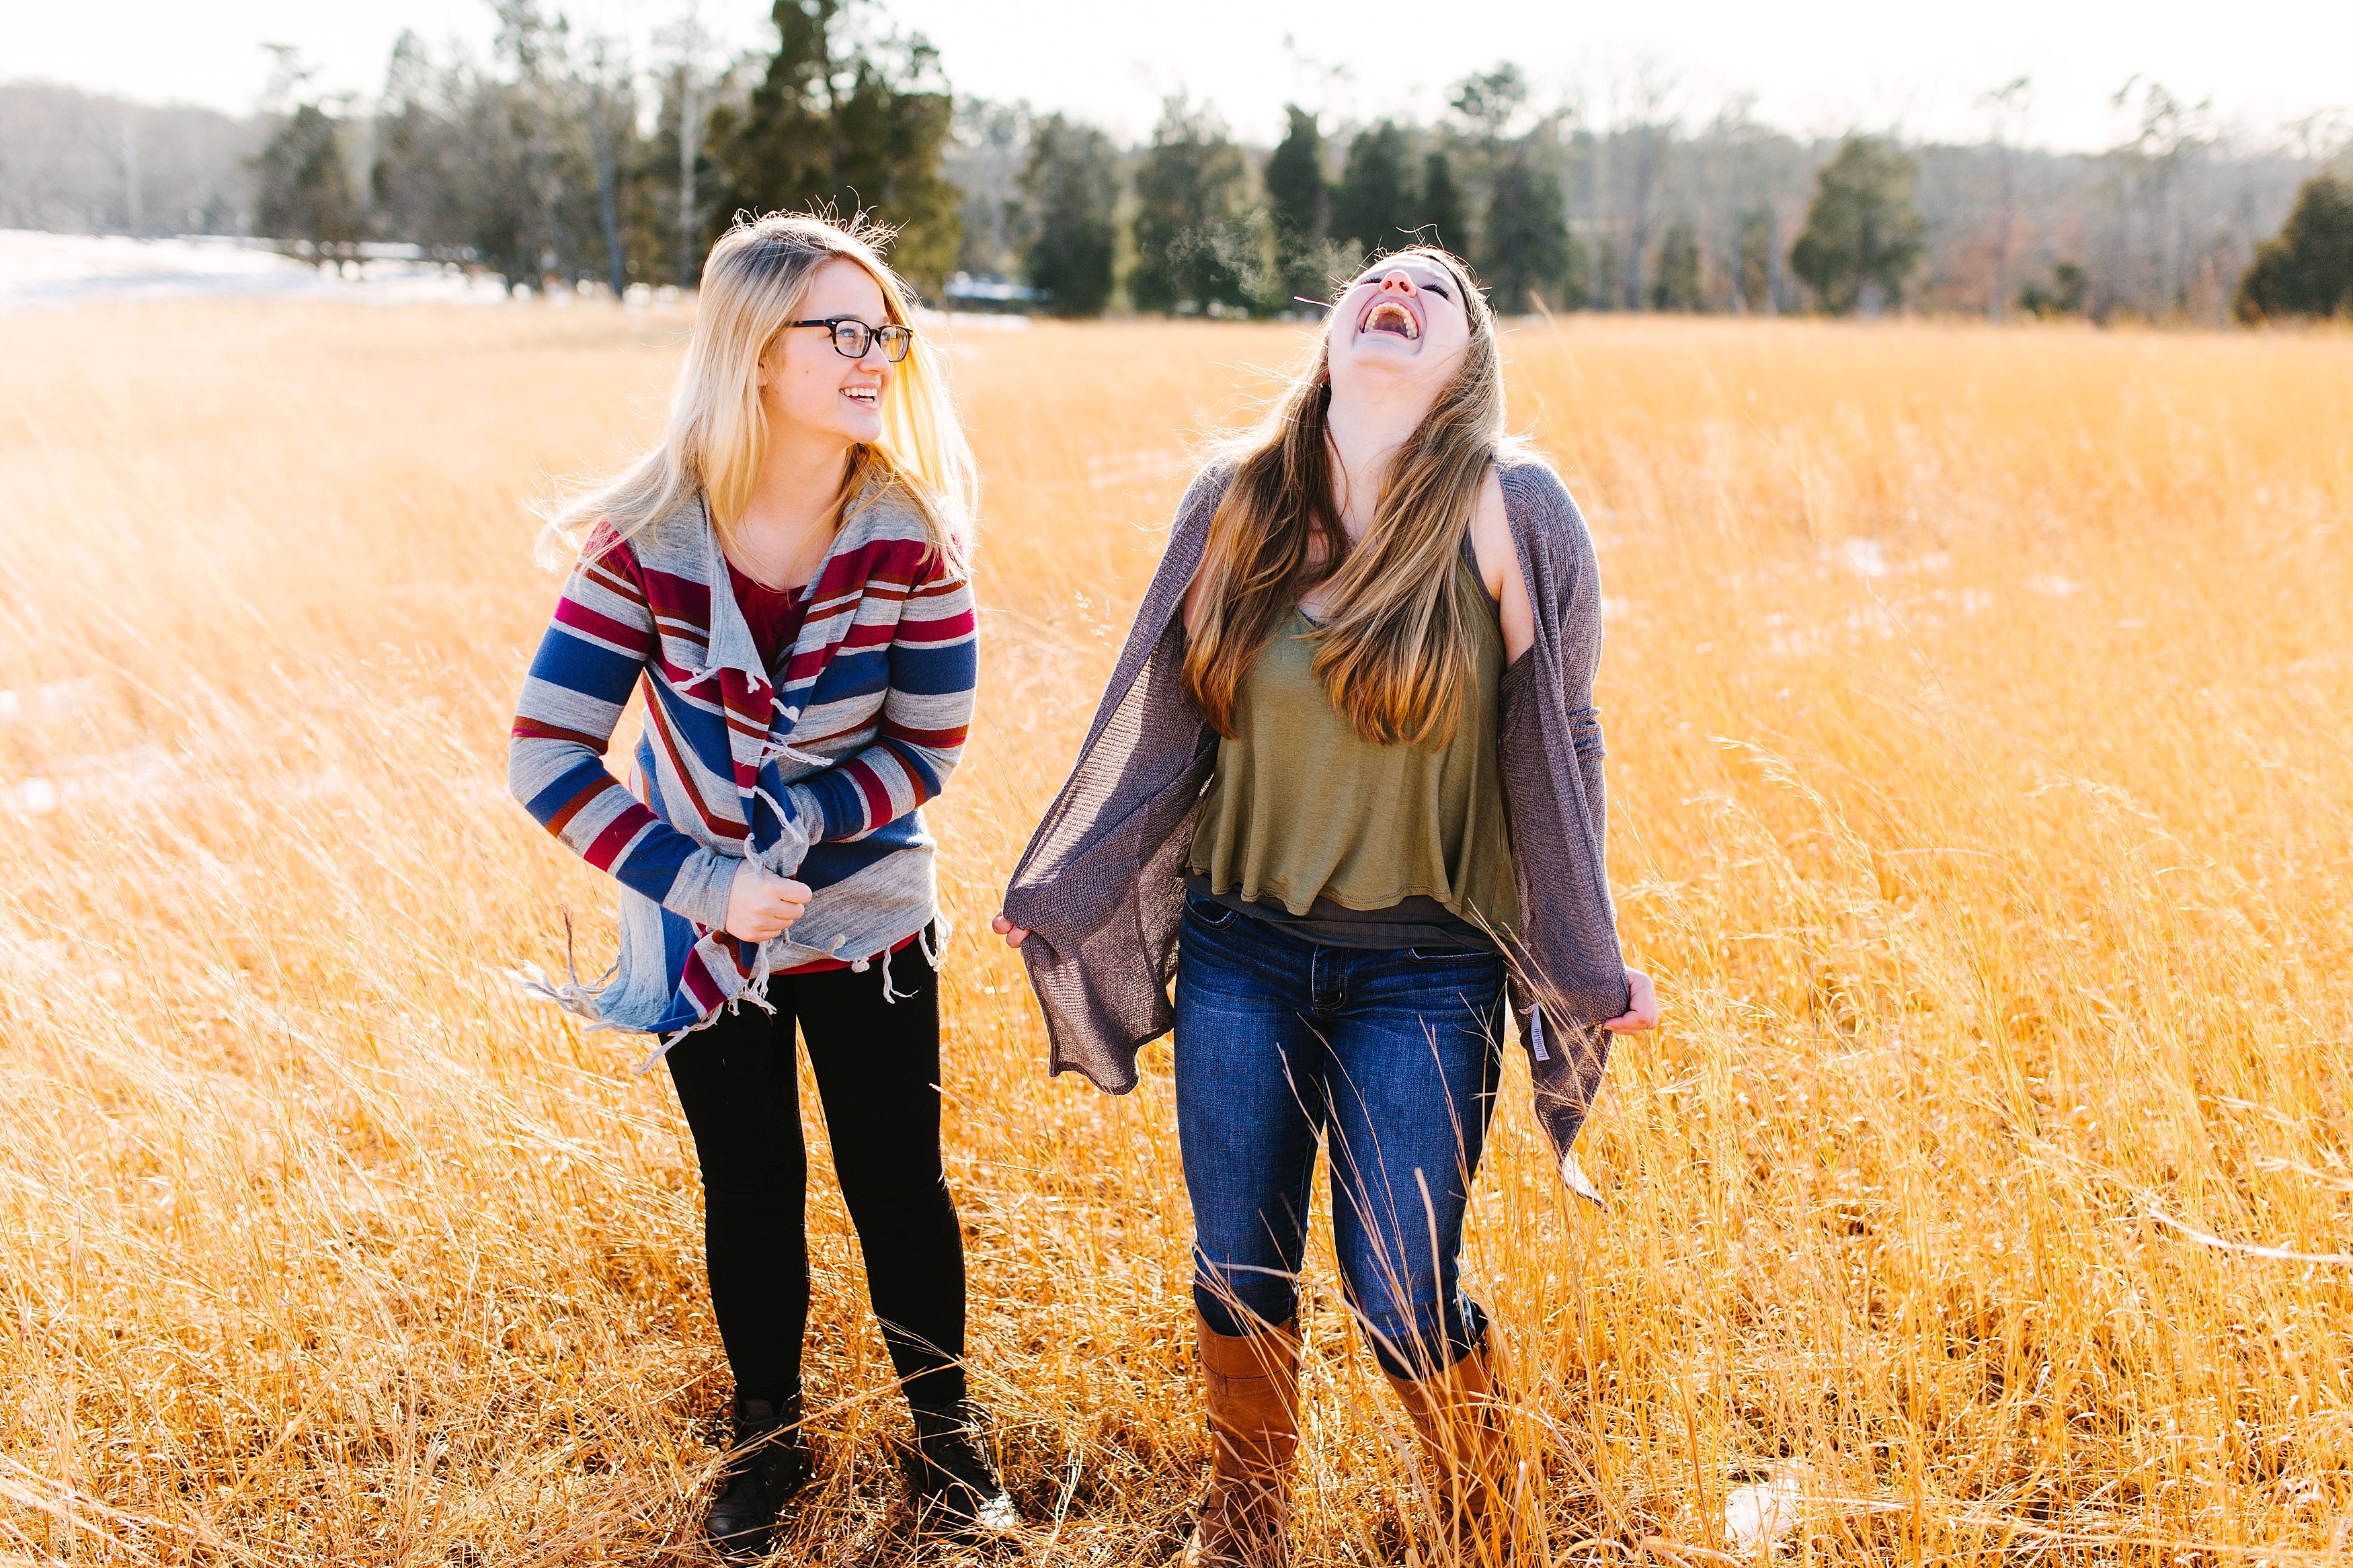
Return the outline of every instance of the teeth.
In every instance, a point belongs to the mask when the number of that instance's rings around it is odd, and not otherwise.
[[[1385,301],[1375,306],[1365,321],[1367,331],[1394,331],[1410,340],[1418,337],[1418,330],[1409,311],[1397,303]]]

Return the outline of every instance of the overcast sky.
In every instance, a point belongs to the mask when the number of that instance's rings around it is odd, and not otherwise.
[[[1974,139],[1986,132],[1982,92],[2023,75],[2034,79],[2025,136],[2057,147],[2099,147],[2116,140],[2121,120],[2110,99],[2134,75],[2160,81],[2187,101],[2211,98],[2222,121],[2262,137],[2316,110],[2353,108],[2353,0],[1989,0],[1932,8],[1882,0],[1800,0],[1772,5],[1721,0],[1667,0],[1610,8],[1551,0],[1355,0],[1345,7],[1294,0],[889,0],[898,24],[930,36],[957,91],[1080,112],[1127,140],[1147,135],[1162,95],[1182,87],[1217,105],[1243,137],[1264,143],[1279,133],[1282,103],[1293,99],[1342,119],[1438,110],[1450,80],[1507,58],[1528,68],[1546,102],[1579,93],[1589,115],[1605,121],[1641,72],[1675,83],[1675,108],[1702,119],[1738,94],[1753,95],[1757,117],[1799,133],[1894,129],[1912,136]],[[241,111],[252,108],[269,72],[263,43],[294,44],[330,89],[372,93],[399,30],[486,49],[493,29],[488,0],[0,0],[0,78],[37,76],[150,100],[182,99]],[[587,26],[645,38],[687,7],[688,0],[542,0]],[[701,0],[704,26],[738,47],[771,40],[765,0]]]

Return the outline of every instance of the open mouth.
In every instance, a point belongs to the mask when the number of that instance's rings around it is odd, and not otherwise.
[[[880,386],[848,386],[843,388],[843,395],[861,406],[871,408],[879,406]]]
[[[1394,300],[1383,299],[1373,303],[1360,322],[1360,332],[1388,332],[1409,341],[1419,340],[1419,325],[1410,311],[1401,303]]]

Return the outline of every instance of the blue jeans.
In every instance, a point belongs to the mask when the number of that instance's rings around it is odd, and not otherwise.
[[[1180,1148],[1196,1224],[1194,1300],[1211,1330],[1229,1336],[1255,1332],[1294,1317],[1319,1137],[1329,1131],[1335,1244],[1347,1301],[1385,1371],[1419,1379],[1451,1365],[1482,1340],[1485,1314],[1461,1289],[1458,1263],[1465,1212],[1500,1076],[1504,967],[1500,955],[1344,949],[1315,944],[1208,900],[1188,896],[1181,931],[1176,998],[1175,1079]]]

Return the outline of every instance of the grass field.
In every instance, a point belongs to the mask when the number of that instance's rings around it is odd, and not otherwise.
[[[1513,1074],[1472,1219],[1471,1268],[1507,1343],[1534,1489],[1521,1563],[2316,1563],[2353,1546],[2353,1268],[2231,1249],[2353,1250],[2353,338],[1580,319],[1513,334],[1514,408],[1589,509],[1605,573],[1613,872],[1630,954],[1659,975],[1668,1026],[1620,1046],[1582,1154],[1609,1206],[1575,1206],[1547,1169]],[[0,1552],[10,1562],[494,1565],[691,1561],[727,1380],[702,1289],[692,1155],[666,1080],[631,1075],[642,1050],[512,996],[502,966],[559,960],[567,907],[599,967],[611,897],[505,796],[509,706],[556,584],[531,564],[524,500],[550,476],[611,460],[654,427],[681,321],[608,311],[195,304],[14,318],[0,327]],[[987,479],[982,700],[970,752],[935,815],[946,887],[951,1168],[971,1238],[974,1363],[1044,1563],[1166,1562],[1204,1465],[1165,1047],[1130,1100],[1041,1076],[1043,1037],[1015,960],[982,931],[1002,876],[1069,762],[1201,432],[1241,417],[1298,341],[1288,327],[1145,324],[960,332],[956,369]],[[887,1443],[902,1426],[850,1237],[818,1157],[810,1395],[828,1464],[780,1562],[951,1561],[906,1539]],[[1413,1518],[1404,1425],[1346,1322],[1318,1241],[1297,1536],[1303,1564],[1397,1561]],[[1762,1509],[1788,1527],[1768,1545],[1727,1526]]]

